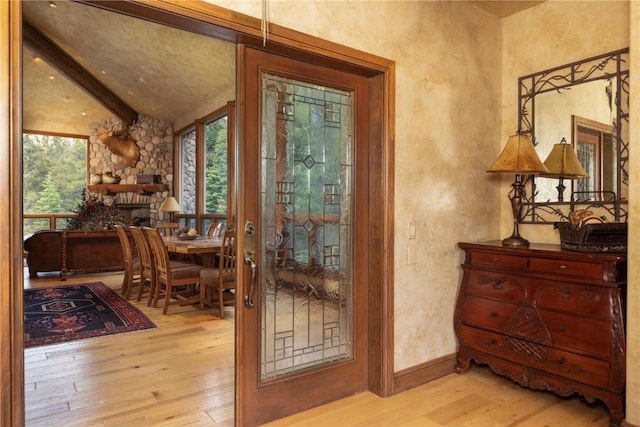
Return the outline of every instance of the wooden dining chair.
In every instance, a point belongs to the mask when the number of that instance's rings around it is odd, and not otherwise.
[[[160,234],[157,229],[143,227],[143,230],[150,244],[155,262],[155,266],[156,270],[154,300],[153,305],[154,307],[162,290],[164,290],[164,297],[163,314],[167,313],[169,305],[172,304],[171,300],[176,299],[175,303],[200,303],[200,295],[195,288],[200,281],[200,272],[203,268],[203,266],[187,262],[175,261],[170,261],[168,250]]]
[[[213,238],[219,238],[224,225],[223,222],[214,223],[216,222],[211,222],[208,226],[206,236]]]
[[[236,253],[235,230],[227,230],[224,234],[222,243],[219,254],[219,263],[217,267],[211,267],[203,268],[200,273],[200,300],[201,310],[206,305],[216,307],[212,301],[210,290],[215,290],[217,294],[217,307],[220,313],[220,318],[224,319],[224,305],[233,305],[235,302],[235,294],[227,291],[236,289]]]
[[[155,279],[155,265],[150,245],[145,235],[140,227],[130,227],[129,229],[133,237],[136,247],[140,264],[140,284],[137,297],[137,301],[140,301],[145,291],[148,290],[149,294],[147,302],[147,306],[151,306],[155,289],[156,280]]]
[[[119,224],[116,228],[117,234],[122,248],[123,256],[124,277],[123,278],[121,293],[126,299],[129,299],[133,288],[140,285],[141,275],[141,265],[136,251],[134,251],[135,245],[132,245],[129,237],[124,227]]]

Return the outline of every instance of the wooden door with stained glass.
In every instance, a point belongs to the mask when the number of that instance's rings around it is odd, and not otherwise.
[[[239,47],[239,54],[244,92],[239,165],[241,192],[238,222],[241,248],[252,250],[245,254],[247,265],[239,271],[240,292],[246,306],[237,308],[237,335],[236,420],[239,425],[255,425],[368,389],[367,339],[368,261],[369,107],[369,83],[367,78],[270,54],[246,47]],[[255,250],[250,244],[255,237]]]

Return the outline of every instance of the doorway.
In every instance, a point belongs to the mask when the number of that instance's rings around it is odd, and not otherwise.
[[[319,44],[317,39],[272,25],[271,38],[279,41],[268,45],[268,49],[332,68],[349,70],[367,77],[370,82],[371,103],[370,118],[372,124],[369,139],[371,176],[368,209],[369,254],[369,303],[368,389],[385,396],[391,392],[393,374],[392,297],[393,222],[392,199],[393,177],[393,149],[390,131],[393,127],[393,63],[389,61],[326,42]],[[213,36],[235,41],[242,37],[243,41],[254,46],[262,45],[261,35],[254,18],[246,17],[209,5],[202,4],[186,6],[167,3],[140,4],[125,2],[107,2],[99,4],[111,10]],[[10,391],[1,395],[3,408],[14,408],[12,413],[4,412],[2,416],[10,425],[23,425],[24,402],[21,397],[23,379],[21,358],[22,350],[21,335],[22,323],[16,320],[22,318],[21,294],[18,290],[22,283],[19,257],[3,254],[3,261],[12,266],[3,284],[11,284],[11,298],[3,298],[0,310],[7,322],[3,322],[2,338],[11,356],[2,360],[2,380]],[[7,46],[13,43],[14,58],[19,57],[20,23],[20,6],[10,2],[5,10],[9,13],[11,36],[2,40]],[[7,116],[7,127],[11,129],[9,170],[15,170],[20,160],[14,153],[20,153],[19,113]],[[11,107],[16,110],[20,105],[20,83],[19,68],[10,61],[11,93],[18,97]],[[20,225],[19,197],[14,196],[7,201],[7,212],[12,212],[10,224]],[[15,236],[7,246],[13,254],[21,253],[21,242],[18,237],[19,226],[13,228]],[[13,188],[19,187],[19,179],[10,180]],[[242,133],[237,141],[242,144]],[[236,362],[242,365],[243,359]]]
[[[245,224],[244,246],[251,268],[245,270],[243,289],[245,308],[238,309],[238,340],[247,343],[237,348],[238,357],[244,361],[242,369],[238,369],[236,383],[238,391],[236,418],[239,425],[256,425],[366,390],[368,383],[368,253],[369,136],[369,81],[366,77],[338,71],[240,45],[239,52],[245,97],[242,101],[245,135],[240,177],[244,183],[240,203],[240,224]]]

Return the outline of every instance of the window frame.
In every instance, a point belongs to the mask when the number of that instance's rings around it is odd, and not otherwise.
[[[211,222],[225,221],[228,227],[233,227],[235,215],[235,200],[236,196],[235,185],[235,101],[230,101],[223,106],[175,132],[173,157],[174,161],[174,177],[173,194],[182,204],[184,187],[183,182],[182,139],[185,134],[195,131],[196,145],[195,153],[196,181],[195,213],[185,213],[181,212],[175,215],[176,220],[180,225],[196,229],[200,235],[205,232]],[[205,128],[206,124],[219,119],[227,115],[227,212],[222,214],[205,213],[205,175],[206,171],[205,144]]]
[[[23,129],[21,133],[23,142],[25,135],[37,135],[47,137],[57,137],[70,139],[85,140],[85,189],[89,182],[90,172],[89,174],[90,158],[90,137],[87,135],[83,135],[70,133],[60,132],[40,131],[31,129]],[[41,212],[24,212],[24,199],[22,203],[23,230],[22,235],[29,234],[24,232],[25,220],[34,219],[46,219],[49,225],[48,228],[52,230],[58,229],[59,224],[75,216],[73,210],[76,206],[70,207],[68,212],[63,213]],[[22,162],[23,162],[22,179],[24,182],[24,175],[25,171],[24,164],[24,141],[23,144]],[[78,201],[80,203],[81,197]]]

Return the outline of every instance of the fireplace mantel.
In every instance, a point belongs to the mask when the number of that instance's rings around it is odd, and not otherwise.
[[[162,184],[97,184],[87,186],[89,192],[93,193],[112,194],[127,192],[133,192],[141,194],[151,194],[165,190],[165,186]]]

